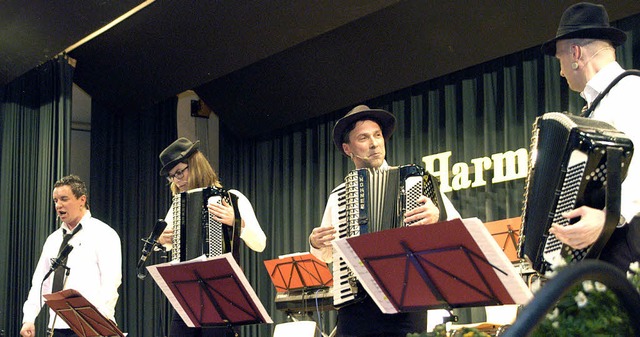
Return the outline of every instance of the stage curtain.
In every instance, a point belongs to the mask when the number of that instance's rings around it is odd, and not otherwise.
[[[448,186],[464,165],[453,166],[459,162],[469,166],[471,183],[476,181],[471,160],[522,148],[529,150],[532,125],[536,117],[546,112],[568,111],[578,113],[584,103],[577,93],[570,91],[562,78],[557,60],[541,54],[538,46],[364,102],[372,108],[382,108],[392,112],[398,119],[397,129],[387,144],[387,160],[392,165],[412,163],[423,165],[423,156],[452,151],[445,170],[449,175]],[[253,203],[258,218],[268,237],[267,249],[261,254],[249,253],[243,256],[243,265],[246,273],[276,323],[287,322],[287,317],[275,309],[274,298],[276,294],[262,261],[293,252],[308,251],[308,236],[312,229],[320,224],[325,204],[331,190],[340,183],[348,171],[354,168],[349,159],[339,153],[332,143],[332,128],[336,121],[353,107],[347,107],[330,115],[293,126],[276,134],[252,140],[237,139],[229,129],[221,128],[220,174],[226,186],[243,191]],[[490,168],[482,174],[485,185],[446,193],[463,217],[479,217],[483,222],[521,216],[525,178],[492,184],[493,173]],[[640,32],[640,15],[615,24],[630,35],[625,45],[617,49],[619,62],[626,68],[638,67],[640,55],[637,45]],[[484,320],[484,310],[456,310],[461,323]],[[273,326],[245,327],[246,336],[270,336]],[[334,323],[334,316],[325,314],[323,331],[329,333]]]
[[[168,332],[168,303],[150,275],[143,279],[138,279],[137,263],[140,258],[143,244],[140,239],[148,237],[158,219],[165,216],[170,204],[171,195],[166,178],[159,176],[160,166],[158,156],[163,149],[177,138],[176,123],[177,98],[173,97],[145,110],[114,111],[97,102],[92,102],[91,169],[91,192],[92,214],[113,227],[118,233],[122,242],[123,270],[123,283],[119,290],[120,297],[116,307],[116,321],[123,332],[128,332],[129,336],[166,336]],[[154,253],[146,260],[146,265],[164,262],[162,253]]]
[[[53,208],[52,191],[54,182],[69,172],[69,144],[71,117],[71,100],[73,69],[63,56],[43,64],[16,79],[0,90],[0,201],[0,236],[4,242],[0,246],[0,318],[0,327],[7,336],[18,336],[22,318],[22,307],[31,286],[32,277],[46,237],[57,228],[56,216]],[[36,323],[37,334],[44,337],[48,318],[48,311],[43,309]]]

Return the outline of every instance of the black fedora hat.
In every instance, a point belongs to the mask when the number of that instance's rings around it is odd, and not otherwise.
[[[198,149],[199,141],[193,143],[186,138],[182,137],[175,141],[161,152],[159,156],[162,165],[162,169],[160,171],[160,176],[166,175],[173,167],[186,158],[187,158]]]
[[[386,110],[378,109],[371,109],[365,105],[357,105],[343,117],[337,121],[333,129],[334,144],[339,150],[341,152],[346,155],[342,148],[343,138],[347,128],[356,121],[370,119],[375,121],[379,124],[386,142],[388,139],[395,130],[396,120],[395,116]]]
[[[622,44],[626,41],[626,32],[610,26],[608,15],[604,6],[585,2],[581,2],[573,5],[566,9],[561,18],[557,32],[556,37],[546,42],[542,46],[542,53],[553,56],[556,54],[556,42],[559,40],[577,38],[585,38],[603,40],[609,40],[616,47]]]

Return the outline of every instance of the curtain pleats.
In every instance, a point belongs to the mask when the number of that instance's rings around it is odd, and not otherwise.
[[[559,111],[579,112],[583,104],[578,94],[570,91],[561,77],[557,60],[542,55],[536,47],[476,66],[362,103],[391,111],[398,118],[398,127],[386,146],[388,162],[392,165],[415,163],[425,167],[422,157],[450,152],[433,163],[443,185],[452,190],[446,193],[463,217],[478,217],[484,222],[520,216],[524,191],[526,165],[516,165],[515,170],[522,177],[509,181],[499,181],[504,172],[493,172],[499,168],[505,169],[507,164],[494,161],[493,154],[529,148],[532,125],[536,117],[546,112]],[[248,254],[243,261],[247,275],[276,323],[288,321],[286,316],[274,308],[275,291],[262,262],[285,254],[308,250],[308,236],[312,229],[320,224],[326,201],[331,190],[340,183],[353,164],[332,145],[332,126],[352,107],[346,107],[327,117],[303,123],[268,139],[250,140],[236,140],[226,128],[221,129],[220,174],[226,185],[242,190],[254,204],[258,218],[268,237],[267,249],[261,254]],[[619,63],[628,68],[637,67],[640,52],[637,47],[640,15],[620,22],[618,27],[629,32],[629,40],[618,52]],[[461,322],[484,319],[484,310],[456,310]],[[273,328],[265,325],[245,328],[246,336],[269,336]],[[325,313],[323,330],[328,334],[335,323],[335,315]]]
[[[7,336],[19,336],[22,316],[22,306],[27,297],[35,267],[41,252],[42,246],[47,237],[57,226],[51,195],[54,182],[68,173],[72,83],[73,69],[65,58],[61,57],[45,63],[10,83],[1,91],[0,114],[0,140],[0,235],[4,242],[0,247],[0,302],[0,329],[4,329]],[[44,335],[48,317],[47,310],[42,310],[36,325],[38,335]],[[43,280],[35,280],[38,284]]]
[[[91,191],[92,215],[110,225],[119,233],[122,242],[123,270],[123,283],[119,290],[120,297],[116,307],[116,321],[124,332],[128,332],[130,336],[164,336],[168,334],[170,311],[168,302],[150,276],[142,280],[137,277],[138,272],[136,266],[141,255],[142,245],[141,239],[148,237],[158,218],[164,218],[170,205],[171,195],[166,179],[159,176],[160,166],[158,155],[169,144],[177,138],[176,123],[177,98],[174,97],[145,110],[137,111],[113,111],[98,102],[92,102],[91,173]],[[162,253],[155,253],[150,256],[145,264],[149,265],[164,262]]]
[[[450,198],[463,217],[475,217],[488,221],[520,216],[525,178],[498,182],[502,173],[494,171],[497,163],[491,155],[529,147],[531,126],[537,116],[550,111],[580,111],[583,103],[578,94],[570,91],[559,73],[558,61],[542,55],[537,47],[497,59],[364,102],[372,107],[386,109],[398,116],[398,129],[387,144],[387,161],[393,165],[416,163],[436,171]],[[0,297],[0,326],[6,336],[17,336],[20,328],[21,310],[31,283],[31,277],[44,240],[57,226],[51,204],[51,189],[55,180],[68,173],[71,82],[73,69],[62,59],[45,63],[0,90],[0,235],[6,242],[0,246]],[[354,166],[349,159],[335,149],[332,140],[332,125],[352,107],[345,107],[326,116],[305,122],[265,139],[238,139],[221,124],[219,173],[225,187],[238,189],[248,197],[268,238],[266,250],[259,254],[243,248],[241,266],[275,323],[288,321],[287,315],[275,309],[275,291],[262,261],[284,254],[308,250],[308,235],[320,222],[329,193]],[[116,311],[116,322],[131,336],[166,336],[170,314],[168,303],[150,277],[139,281],[135,268],[141,249],[140,239],[148,235],[157,219],[163,218],[171,200],[165,180],[159,177],[158,153],[176,138],[175,98],[143,111],[112,111],[95,101],[92,108],[91,173],[90,204],[94,215],[112,226],[120,235],[123,245],[123,283]],[[638,68],[640,64],[639,40],[640,15],[614,24],[629,33],[628,41],[617,50],[619,62],[626,68]],[[242,336],[272,336],[274,325],[242,326]],[[328,334],[335,324],[335,312],[323,312],[308,318],[320,319],[322,330]],[[482,319],[482,314],[473,310],[459,310],[461,322]],[[37,322],[38,336],[45,336],[46,317],[43,313]],[[160,254],[152,254],[147,264],[163,262]],[[424,161],[435,154],[439,159]]]

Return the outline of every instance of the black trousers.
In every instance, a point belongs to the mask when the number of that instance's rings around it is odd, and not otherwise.
[[[174,310],[172,319],[169,337],[234,337],[236,332],[226,327],[195,328],[191,328],[187,326],[179,315]]]
[[[336,336],[342,337],[406,337],[406,333],[421,333],[426,331],[427,319],[427,315],[426,311],[395,314],[386,314],[382,313],[371,297],[368,296],[360,302],[349,305],[338,310]]]
[[[602,251],[600,259],[616,266],[625,272],[627,271],[631,262],[640,261],[640,217],[635,216],[631,221],[621,228],[616,228],[614,232]]]
[[[54,329],[54,332],[53,337],[79,337],[73,330],[69,329]]]

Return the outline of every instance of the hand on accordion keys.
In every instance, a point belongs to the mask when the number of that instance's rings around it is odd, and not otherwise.
[[[574,249],[583,249],[593,244],[598,238],[604,227],[605,219],[605,211],[585,206],[582,206],[571,211],[562,214],[563,218],[571,219],[579,217],[579,221],[571,225],[563,226],[554,222],[549,230],[550,233],[555,235],[558,240]]]
[[[417,203],[421,205],[417,207],[412,210],[406,212],[404,221],[408,226],[417,225],[423,225],[432,224],[438,222],[440,211],[431,199],[423,195],[418,198]]]
[[[209,202],[207,206],[209,211],[214,217],[215,220],[221,223],[229,226],[233,226],[235,218],[234,208],[227,203],[225,199],[221,199],[222,204],[212,200],[210,200],[214,198],[210,198]]]

